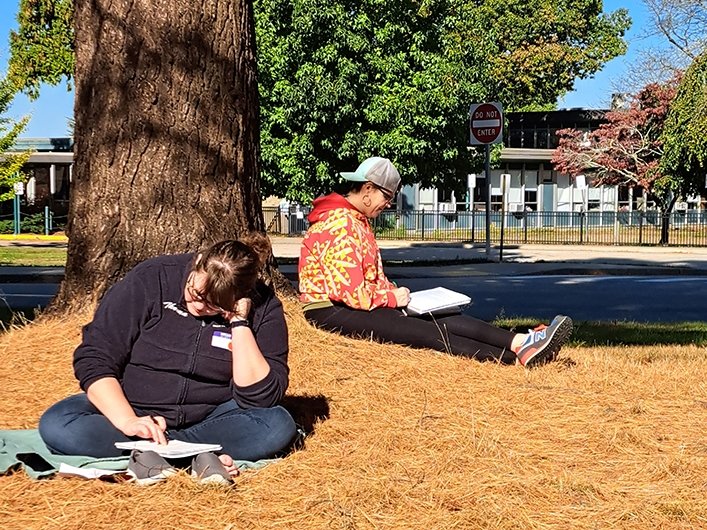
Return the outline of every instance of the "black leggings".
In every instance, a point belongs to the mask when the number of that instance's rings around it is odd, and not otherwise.
[[[304,315],[308,321],[320,329],[339,332],[347,336],[372,339],[379,342],[390,342],[420,348],[427,348],[473,358],[481,361],[490,360],[508,364],[516,363],[516,355],[510,349],[515,333],[499,328],[488,323],[466,315],[457,315],[434,317],[429,316],[417,317],[405,316],[400,310],[391,308],[378,308],[371,311],[357,310],[341,305],[329,307],[307,310]]]

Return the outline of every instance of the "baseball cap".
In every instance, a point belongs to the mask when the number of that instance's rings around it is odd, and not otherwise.
[[[355,172],[341,172],[340,174],[345,180],[356,182],[362,182],[369,181],[393,194],[397,193],[401,180],[400,176],[398,171],[389,159],[378,157],[370,157],[362,162],[358,167]]]

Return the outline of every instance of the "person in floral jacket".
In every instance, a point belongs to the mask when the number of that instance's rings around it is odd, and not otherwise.
[[[403,311],[410,300],[410,290],[392,283],[384,273],[380,252],[368,219],[377,217],[393,200],[400,187],[400,174],[389,159],[378,157],[371,157],[362,162],[356,171],[340,173],[348,185],[344,193],[333,193],[316,199],[308,218],[310,226],[302,242],[299,264],[299,288],[305,316],[316,327],[354,337],[363,337],[381,342],[391,342],[419,348],[429,348],[458,355],[510,364],[534,365],[554,359],[572,332],[572,319],[558,314],[548,326],[542,324],[525,334],[511,332],[464,314],[411,317]]]

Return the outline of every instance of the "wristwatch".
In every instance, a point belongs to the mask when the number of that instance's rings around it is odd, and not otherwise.
[[[238,327],[242,327],[243,326],[248,327],[250,326],[250,322],[246,319],[235,319],[230,321],[230,325],[231,329]]]

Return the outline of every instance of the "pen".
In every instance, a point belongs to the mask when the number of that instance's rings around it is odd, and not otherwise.
[[[159,427],[160,427],[159,423],[156,419],[154,415],[151,415],[149,416],[153,423]],[[168,431],[166,430],[165,429],[164,433],[166,441],[169,441]]]

